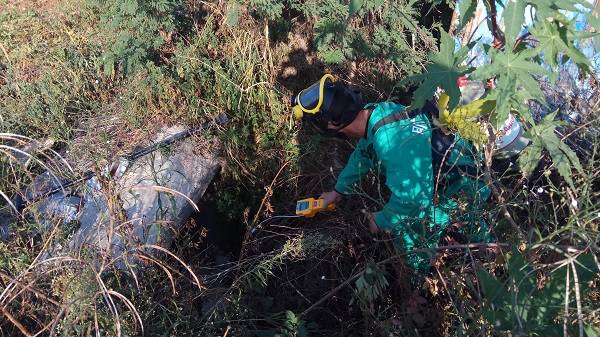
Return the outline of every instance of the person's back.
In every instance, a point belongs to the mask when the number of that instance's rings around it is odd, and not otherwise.
[[[365,136],[359,141],[355,150],[344,169],[339,175],[335,188],[340,194],[351,194],[362,176],[370,169],[385,175],[386,184],[391,193],[390,199],[382,210],[374,214],[376,224],[381,229],[393,232],[399,231],[403,220],[410,218],[422,218],[428,216],[432,205],[433,186],[431,150],[431,130],[428,119],[423,115],[418,115],[412,118],[407,117],[404,106],[390,102],[385,102],[366,106],[373,109],[369,119]]]

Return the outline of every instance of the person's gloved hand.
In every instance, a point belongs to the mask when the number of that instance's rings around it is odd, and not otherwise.
[[[339,202],[341,199],[341,194],[334,190],[328,192],[324,192],[319,198],[322,198],[324,201],[324,207],[326,207],[330,204]]]

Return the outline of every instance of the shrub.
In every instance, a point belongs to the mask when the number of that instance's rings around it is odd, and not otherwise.
[[[418,71],[420,62],[425,58],[426,52],[433,46],[434,41],[430,32],[419,25],[417,19],[419,14],[416,2],[376,0],[358,1],[354,0],[346,4],[337,0],[318,1],[314,0],[252,0],[247,5],[247,9],[259,18],[270,21],[286,20],[281,16],[292,11],[300,12],[308,22],[314,22],[313,42],[322,61],[332,64],[340,64],[347,61],[366,59],[384,60],[406,73]],[[236,24],[240,17],[241,3],[230,1],[228,20],[229,24]]]
[[[177,15],[183,10],[184,1],[178,0],[90,0],[90,3],[100,16],[101,36],[104,41],[104,51],[100,60],[100,65],[106,75],[115,75],[117,70],[126,75],[130,75],[149,64],[156,64],[160,58],[160,48],[166,43],[171,41],[181,23]]]

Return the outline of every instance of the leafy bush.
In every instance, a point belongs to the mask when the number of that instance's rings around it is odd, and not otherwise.
[[[471,43],[455,51],[455,40],[443,31],[439,53],[431,56],[426,73],[413,76],[405,81],[417,82],[419,86],[415,92],[412,107],[419,108],[423,106],[426,100],[431,99],[439,87],[449,95],[448,109],[452,111],[457,107],[460,96],[457,80],[461,76],[469,74],[471,78],[486,81],[493,78],[495,85],[484,98],[494,102],[495,106],[491,111],[484,111],[481,105],[478,115],[485,115],[479,120],[480,128],[485,132],[489,126],[499,131],[511,112],[518,115],[532,127],[526,136],[533,142],[521,155],[521,168],[525,176],[529,175],[536,166],[544,149],[548,150],[556,165],[560,174],[573,186],[570,178],[572,165],[580,171],[581,166],[577,157],[573,151],[558,140],[553,131],[561,123],[553,121],[554,114],[548,115],[542,122],[543,126],[538,124],[531,112],[530,102],[536,102],[546,107],[546,99],[538,83],[539,78],[556,78],[553,74],[559,64],[571,62],[577,65],[583,74],[589,71],[591,63],[576,46],[581,41],[600,32],[596,30],[594,34],[579,32],[575,26],[575,20],[569,20],[564,14],[585,15],[591,23],[598,19],[593,14],[592,3],[582,3],[577,6],[578,2],[569,0],[555,4],[537,1],[508,1],[503,13],[505,29],[501,31],[497,26],[495,14],[487,16],[487,20],[494,36],[493,45],[482,43],[488,63],[476,69],[466,63],[467,53],[477,44]],[[473,18],[477,1],[463,1],[463,10],[459,28],[463,26]],[[533,12],[531,27],[527,32],[522,33],[525,17]],[[466,131],[466,126],[472,128],[473,124],[464,124],[463,135]],[[492,141],[496,138],[491,133],[488,140]],[[491,5],[495,12],[496,3],[492,1]],[[531,6],[532,11],[526,11],[527,6]]]
[[[351,306],[356,300],[363,308],[373,304],[377,300],[383,297],[385,292],[389,286],[389,284],[385,277],[386,275],[385,271],[381,270],[374,261],[370,260],[367,264],[365,271],[355,282],[356,289],[353,298],[350,302]]]
[[[85,32],[95,22],[78,22],[78,18],[59,20],[52,20],[47,16],[31,11],[16,12],[8,11],[0,13],[0,39],[3,43],[4,52],[0,52],[0,59],[5,63],[0,63],[0,130],[38,138],[50,137],[59,141],[70,140],[75,117],[94,108],[95,104],[95,68],[89,60],[98,54],[87,40],[75,38],[71,41],[54,32],[60,30],[72,33],[71,25],[76,21],[81,32]],[[25,33],[22,28],[27,25],[30,36]]]
[[[258,337],[308,337],[310,330],[314,330],[316,326],[301,319],[293,312],[289,310],[285,312],[285,316],[282,320],[282,328],[278,331],[271,330],[259,331],[256,333]]]
[[[114,75],[117,69],[129,76],[149,63],[156,63],[159,59],[161,46],[172,39],[173,35],[181,24],[177,14],[182,10],[184,2],[180,0],[90,0],[90,3],[100,15],[100,26],[104,31],[102,35],[105,49],[100,63],[106,75]]]
[[[563,336],[563,328],[574,336],[576,329],[571,316],[574,311],[579,313],[581,320],[582,305],[588,305],[587,300],[581,297],[580,293],[588,293],[591,280],[600,272],[592,254],[580,255],[572,260],[564,260],[552,270],[545,284],[540,287],[536,279],[542,268],[534,268],[519,251],[513,251],[509,256],[506,264],[508,277],[506,279],[498,278],[481,268],[477,273],[484,297],[483,315],[493,326],[498,331],[509,331],[518,335],[530,335]],[[594,327],[586,324],[586,331],[593,335]],[[580,321],[582,328],[584,323]]]
[[[455,48],[456,41],[442,30],[440,51],[430,57],[426,72],[407,79],[420,85],[414,93],[412,106],[418,108],[434,96],[440,87],[450,98],[442,103],[450,110],[442,113],[442,125],[482,145],[493,143],[497,132],[511,113],[520,116],[523,125],[529,130],[524,135],[532,141],[519,158],[519,165],[524,177],[528,177],[536,168],[547,150],[557,171],[569,187],[550,177],[550,170],[545,171],[550,190],[537,186],[537,194],[563,195],[559,206],[531,223],[531,230],[538,234],[537,238],[542,246],[548,240],[585,247],[598,233],[583,225],[589,218],[589,205],[578,206],[577,200],[587,200],[587,189],[594,185],[597,178],[595,174],[589,174],[597,164],[597,158],[591,157],[584,168],[575,152],[556,133],[557,128],[566,124],[556,120],[558,111],[547,111],[550,104],[540,85],[543,81],[553,82],[559,66],[567,64],[576,65],[575,72],[582,78],[589,74],[591,63],[577,47],[586,39],[599,34],[598,25],[592,25],[593,33],[578,31],[574,20],[566,17],[584,16],[590,24],[598,21],[591,3],[571,1],[549,2],[537,1],[506,1],[503,13],[504,29],[499,28],[496,15],[496,6],[502,5],[501,1],[483,2],[490,14],[485,18],[495,40],[490,44],[476,42]],[[567,260],[556,261],[557,269],[544,275],[549,279],[544,286],[536,285],[536,273],[542,269],[533,269],[535,262],[529,262],[518,253],[513,253],[507,264],[508,279],[499,279],[482,270],[478,272],[485,299],[482,311],[484,318],[498,330],[508,330],[520,335],[562,335],[561,305],[567,308],[574,307],[573,297],[567,297],[574,290],[586,294],[588,282],[598,273],[597,263],[588,264],[582,271],[574,255],[562,252]],[[482,100],[468,106],[458,106],[460,95],[457,79],[464,74],[481,81],[493,80],[494,85]],[[459,31],[473,18],[478,1],[461,1],[461,16],[458,27]],[[477,47],[484,51],[486,63],[474,69],[467,61],[467,53]],[[534,201],[528,196],[510,194],[512,203],[539,204],[541,197]],[[580,275],[578,284],[570,288],[568,269]],[[576,304],[579,315],[578,321],[583,334],[582,299]],[[535,104],[545,108],[542,117],[534,115],[531,108]],[[520,220],[536,218],[529,205]],[[553,219],[554,228],[548,229],[541,219]],[[574,329],[569,318],[565,317],[564,330]],[[587,237],[560,234],[568,229]],[[485,150],[489,163],[493,152],[492,145]],[[531,24],[524,28],[526,16],[530,16]],[[496,194],[496,202],[504,200]],[[597,133],[592,138],[597,141]]]
[[[419,14],[416,2],[373,0],[360,1],[354,0],[348,4],[335,0],[318,1],[314,0],[254,0],[247,3],[248,10],[261,18],[272,21],[281,20],[283,12],[298,11],[308,20],[314,21],[314,34],[313,41],[320,57],[325,63],[338,64],[348,61],[363,59],[377,59],[392,63],[402,71],[411,73],[419,68],[420,61],[424,59],[425,53],[433,44],[432,36],[429,31],[420,27],[417,18]],[[240,2],[230,2],[228,20],[229,24],[236,24],[240,16]]]

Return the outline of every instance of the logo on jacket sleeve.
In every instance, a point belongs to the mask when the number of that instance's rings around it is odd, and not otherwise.
[[[427,130],[427,126],[424,124],[413,124],[412,129],[412,133],[421,134],[422,134]]]

